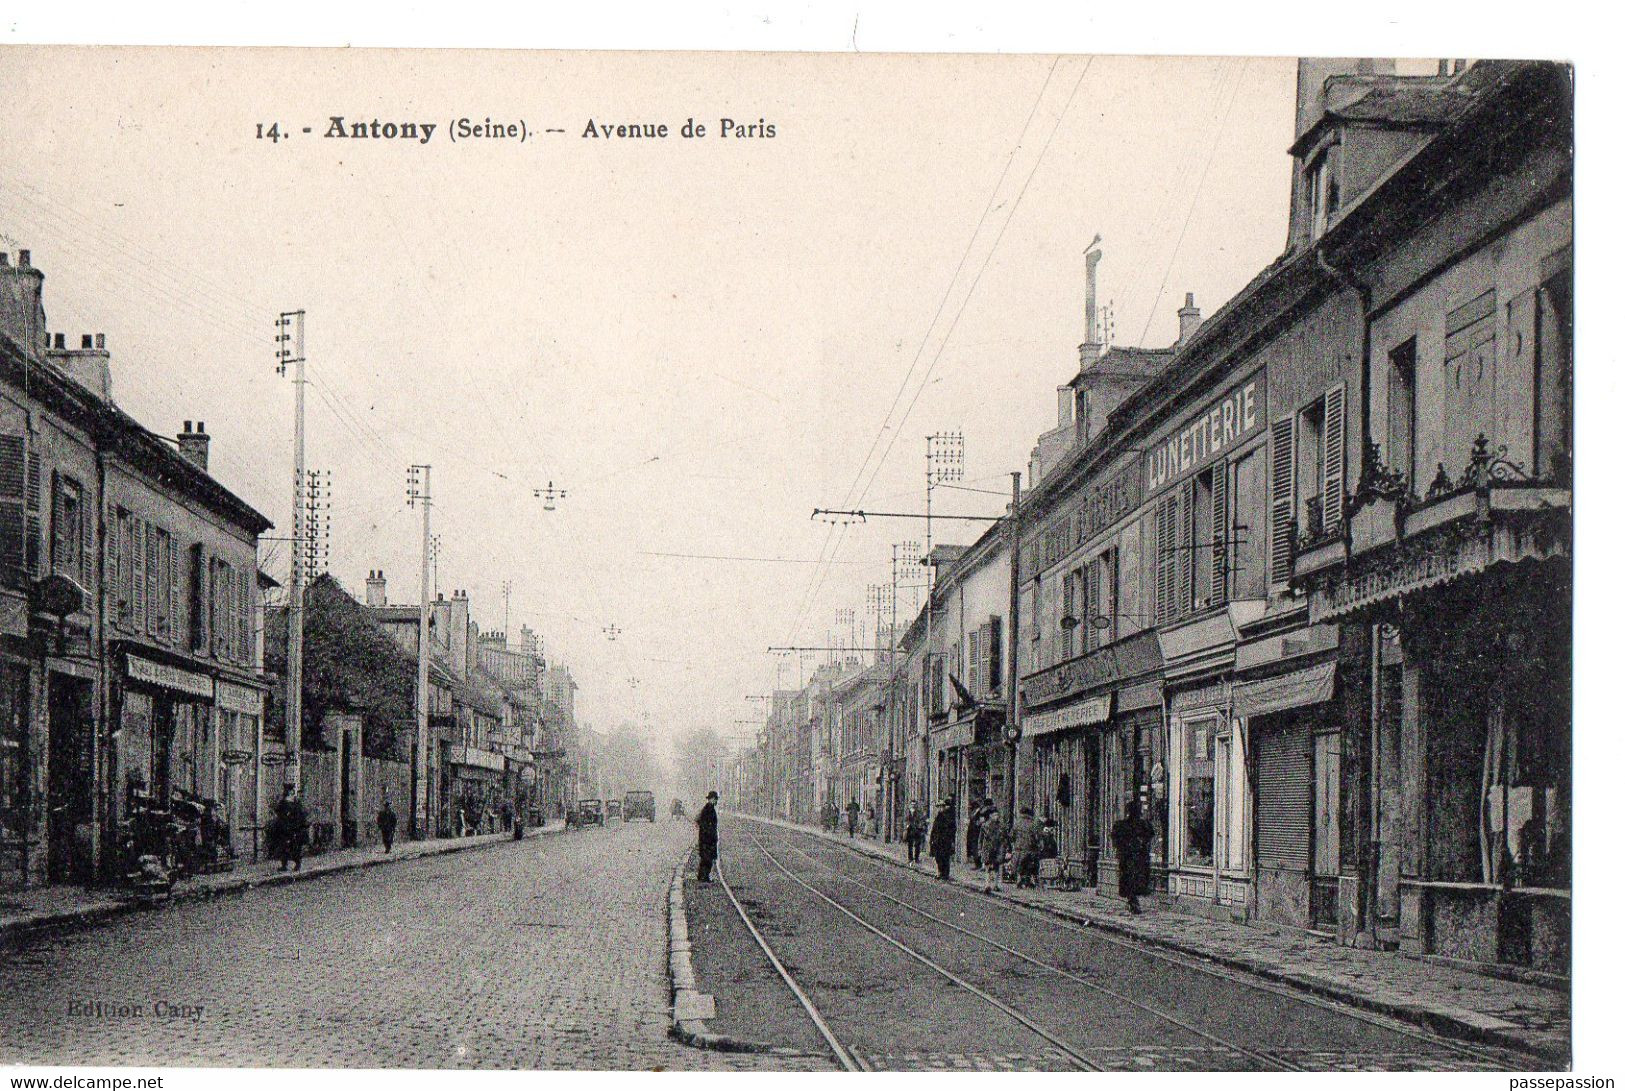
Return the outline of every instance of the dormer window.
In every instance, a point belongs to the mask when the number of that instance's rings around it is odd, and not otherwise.
[[[1321,237],[1340,209],[1340,194],[1337,178],[1337,159],[1338,145],[1332,144],[1318,153],[1307,168],[1305,176],[1305,190],[1308,204],[1309,242]]]

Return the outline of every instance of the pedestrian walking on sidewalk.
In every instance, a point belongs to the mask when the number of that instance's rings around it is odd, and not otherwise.
[[[1010,835],[1011,853],[1016,862],[1017,887],[1036,888],[1038,871],[1040,830],[1034,818],[1032,807],[1023,807],[1019,818],[1013,823]]]
[[[966,853],[968,866],[974,869],[979,868],[982,862],[981,843],[981,831],[987,817],[987,805],[985,800],[975,800],[972,805],[967,821],[966,838]]]
[[[698,881],[704,883],[711,882],[711,871],[718,854],[718,820],[716,804],[719,797],[717,791],[711,791],[707,795],[705,804],[696,819],[698,830]]]
[[[301,870],[303,853],[308,834],[308,818],[302,803],[296,795],[294,784],[285,784],[283,797],[276,806],[273,820],[275,831],[276,851],[282,865],[279,870],[287,871],[291,861],[294,871]]]
[[[376,819],[385,854],[391,852],[398,819],[391,806],[386,795]]]
[[[847,822],[849,838],[855,837],[859,812],[859,806],[855,799],[849,801],[847,809]]]
[[[927,828],[927,823],[919,801],[914,799],[910,804],[905,823],[905,839],[908,863],[917,863],[921,861],[923,845]]]
[[[929,831],[929,850],[937,864],[939,879],[946,880],[950,878],[950,866],[954,851],[955,833],[955,820],[951,800],[945,799],[940,802]]]
[[[1008,839],[1001,812],[995,807],[989,807],[980,826],[979,849],[985,873],[985,890],[990,893],[999,886],[1003,864],[1006,856]]]
[[[1150,891],[1150,848],[1155,836],[1155,829],[1141,816],[1138,798],[1128,800],[1125,816],[1113,825],[1110,836],[1118,860],[1119,874],[1119,894],[1126,899],[1130,912],[1140,914],[1139,897]]]

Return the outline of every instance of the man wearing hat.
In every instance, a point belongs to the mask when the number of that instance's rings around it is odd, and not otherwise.
[[[939,804],[937,812],[933,818],[929,834],[929,849],[938,866],[938,877],[946,881],[950,876],[950,866],[954,851],[955,833],[955,820],[951,799],[944,798]]]
[[[718,819],[716,807],[718,794],[715,790],[708,792],[705,805],[697,816],[699,861],[698,866],[698,882],[709,883],[711,870],[717,858],[718,842]]]

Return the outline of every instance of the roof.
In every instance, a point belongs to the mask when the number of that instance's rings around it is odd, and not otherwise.
[[[1066,385],[1074,389],[1086,378],[1111,378],[1144,379],[1155,376],[1176,356],[1178,345],[1160,349],[1112,346],[1096,358],[1080,367],[1079,371]]]
[[[107,453],[123,458],[155,477],[161,487],[173,488],[257,536],[275,525],[271,521],[113,403],[105,401],[64,375],[52,365],[37,359],[7,335],[0,333],[0,377],[28,390],[30,397],[45,405],[51,411],[88,429]]]
[[[1336,75],[1327,79],[1327,106],[1320,118],[1293,143],[1290,151],[1295,157],[1312,146],[1327,127],[1350,124],[1376,128],[1433,131],[1445,128],[1461,117],[1477,98],[1490,71],[1482,63],[1451,77],[1402,77],[1390,75]]]

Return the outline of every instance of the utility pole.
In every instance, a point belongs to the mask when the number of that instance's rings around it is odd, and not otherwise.
[[[302,670],[305,570],[307,542],[305,516],[305,388],[306,382],[305,311],[281,312],[276,321],[276,352],[279,375],[286,375],[288,365],[294,365],[295,409],[293,527],[290,566],[288,622],[288,654],[285,709],[286,781],[294,785],[296,792],[302,791],[301,765],[302,743]]]
[[[413,837],[421,840],[428,836],[429,787],[428,783],[430,734],[429,729],[430,598],[431,518],[431,466],[413,464],[408,470],[407,504],[422,508],[422,548],[418,646],[418,673],[416,699],[417,741],[413,775],[415,784],[411,825]]]
[[[1006,796],[1006,812],[1008,820],[1013,822],[1016,803],[1016,789],[1017,753],[1021,736],[1018,682],[1020,675],[1017,660],[1019,646],[1020,604],[1020,562],[1021,522],[1019,510],[1021,499],[1021,471],[1011,473],[1011,496],[1009,541],[1011,578],[1008,634],[1008,664],[1006,735],[1008,754]]]
[[[932,668],[933,658],[939,656],[934,650],[934,610],[933,598],[935,566],[928,561],[932,548],[931,525],[931,501],[933,488],[939,483],[962,480],[963,474],[963,437],[960,431],[927,435],[926,477],[925,550],[926,566],[925,595],[927,626],[926,641],[927,684],[932,694],[927,712],[941,697]],[[927,799],[932,799],[932,769],[928,726],[925,770]]]
[[[505,644],[505,649],[508,645],[508,639],[510,619],[510,610],[512,586],[512,580],[503,580],[502,589],[504,601],[504,627],[503,631]]]

